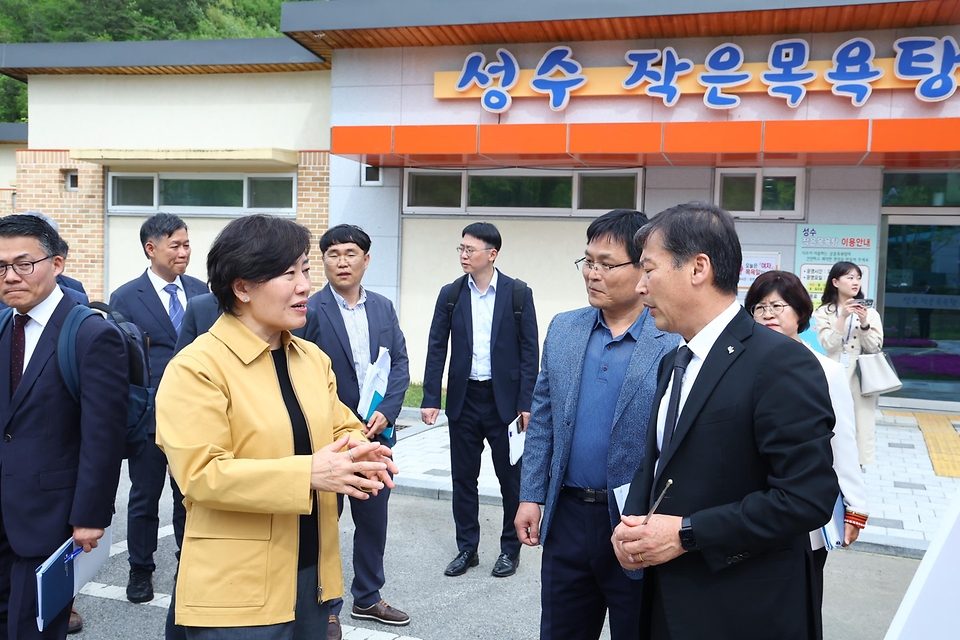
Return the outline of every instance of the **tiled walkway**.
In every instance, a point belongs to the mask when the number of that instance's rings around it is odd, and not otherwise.
[[[856,546],[861,549],[909,557],[921,557],[938,527],[940,517],[947,511],[960,486],[960,433],[955,425],[960,425],[960,416],[883,410],[877,412],[877,464],[867,468],[864,475],[868,491],[869,521]],[[396,479],[398,492],[449,500],[451,489],[448,431],[445,422],[431,428],[416,421],[415,412],[409,412],[409,426],[399,431],[400,441],[395,448],[395,458],[401,473]],[[484,452],[479,485],[482,502],[499,504],[499,489],[488,450]]]

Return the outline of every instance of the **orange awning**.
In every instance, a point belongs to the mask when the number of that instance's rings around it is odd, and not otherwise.
[[[569,124],[432,125],[336,126],[332,128],[332,153],[371,165],[449,168],[476,167],[535,167],[594,168],[652,166],[850,166],[865,165],[903,168],[960,169],[960,118],[933,118],[929,119],[861,119],[813,121],[747,121]]]

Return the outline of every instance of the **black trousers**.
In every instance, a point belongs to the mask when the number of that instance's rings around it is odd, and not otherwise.
[[[361,608],[366,608],[381,601],[380,589],[385,585],[385,575],[383,565],[387,533],[388,517],[388,502],[391,490],[386,487],[379,491],[377,496],[370,495],[369,499],[363,500],[350,497],[350,510],[354,525],[353,554],[352,558],[354,574],[351,590],[354,605]],[[343,598],[330,600],[330,615],[339,615],[343,605]],[[343,510],[343,494],[337,494],[340,514]]]
[[[40,632],[37,626],[36,568],[45,561],[46,557],[21,557],[15,554],[10,546],[0,510],[0,640],[61,640],[66,637],[72,601]]]
[[[521,463],[510,465],[507,426],[501,421],[496,406],[492,387],[468,386],[463,408],[458,419],[451,422],[449,427],[452,483],[452,504],[459,552],[477,552],[480,535],[478,482],[485,439],[490,446],[495,470],[499,481],[503,506],[503,524],[500,540],[501,552],[512,556],[519,554],[521,544],[516,534],[514,523],[519,502]]]
[[[548,536],[544,543],[541,570],[541,640],[595,640],[600,637],[606,614],[609,609],[611,640],[637,640],[639,632],[642,580],[632,580],[625,574],[616,557],[611,541],[612,533],[608,505],[601,503],[585,503],[575,498],[561,494],[555,509]]]
[[[150,434],[147,442],[140,453],[127,459],[131,486],[129,496],[127,523],[129,560],[131,568],[154,571],[156,567],[153,556],[157,548],[159,521],[159,500],[168,475],[166,470],[167,462],[163,453],[155,443],[155,436]]]

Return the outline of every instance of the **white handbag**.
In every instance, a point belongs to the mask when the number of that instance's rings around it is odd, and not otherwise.
[[[866,396],[888,393],[898,390],[903,386],[897,374],[889,355],[883,352],[872,354],[861,354],[857,359],[857,373],[860,380],[861,395]]]

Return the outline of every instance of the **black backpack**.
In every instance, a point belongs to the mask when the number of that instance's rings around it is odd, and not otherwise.
[[[80,324],[89,317],[97,315],[104,318],[122,337],[128,362],[128,373],[130,388],[127,400],[126,449],[124,457],[128,458],[139,453],[147,442],[147,426],[155,412],[155,389],[150,387],[149,338],[135,325],[129,322],[118,312],[105,303],[92,302],[87,305],[77,305],[70,309],[59,334],[57,352],[59,369],[64,383],[75,402],[79,404],[80,392],[80,379],[76,342]],[[0,335],[6,328],[15,312],[11,307],[0,312]]]
[[[513,304],[515,323],[517,336],[520,337],[520,330],[523,308],[527,286],[525,282],[519,279],[514,279],[513,300]],[[452,283],[448,293],[447,309],[449,318],[451,318],[461,292],[467,281],[467,275],[465,274]]]

